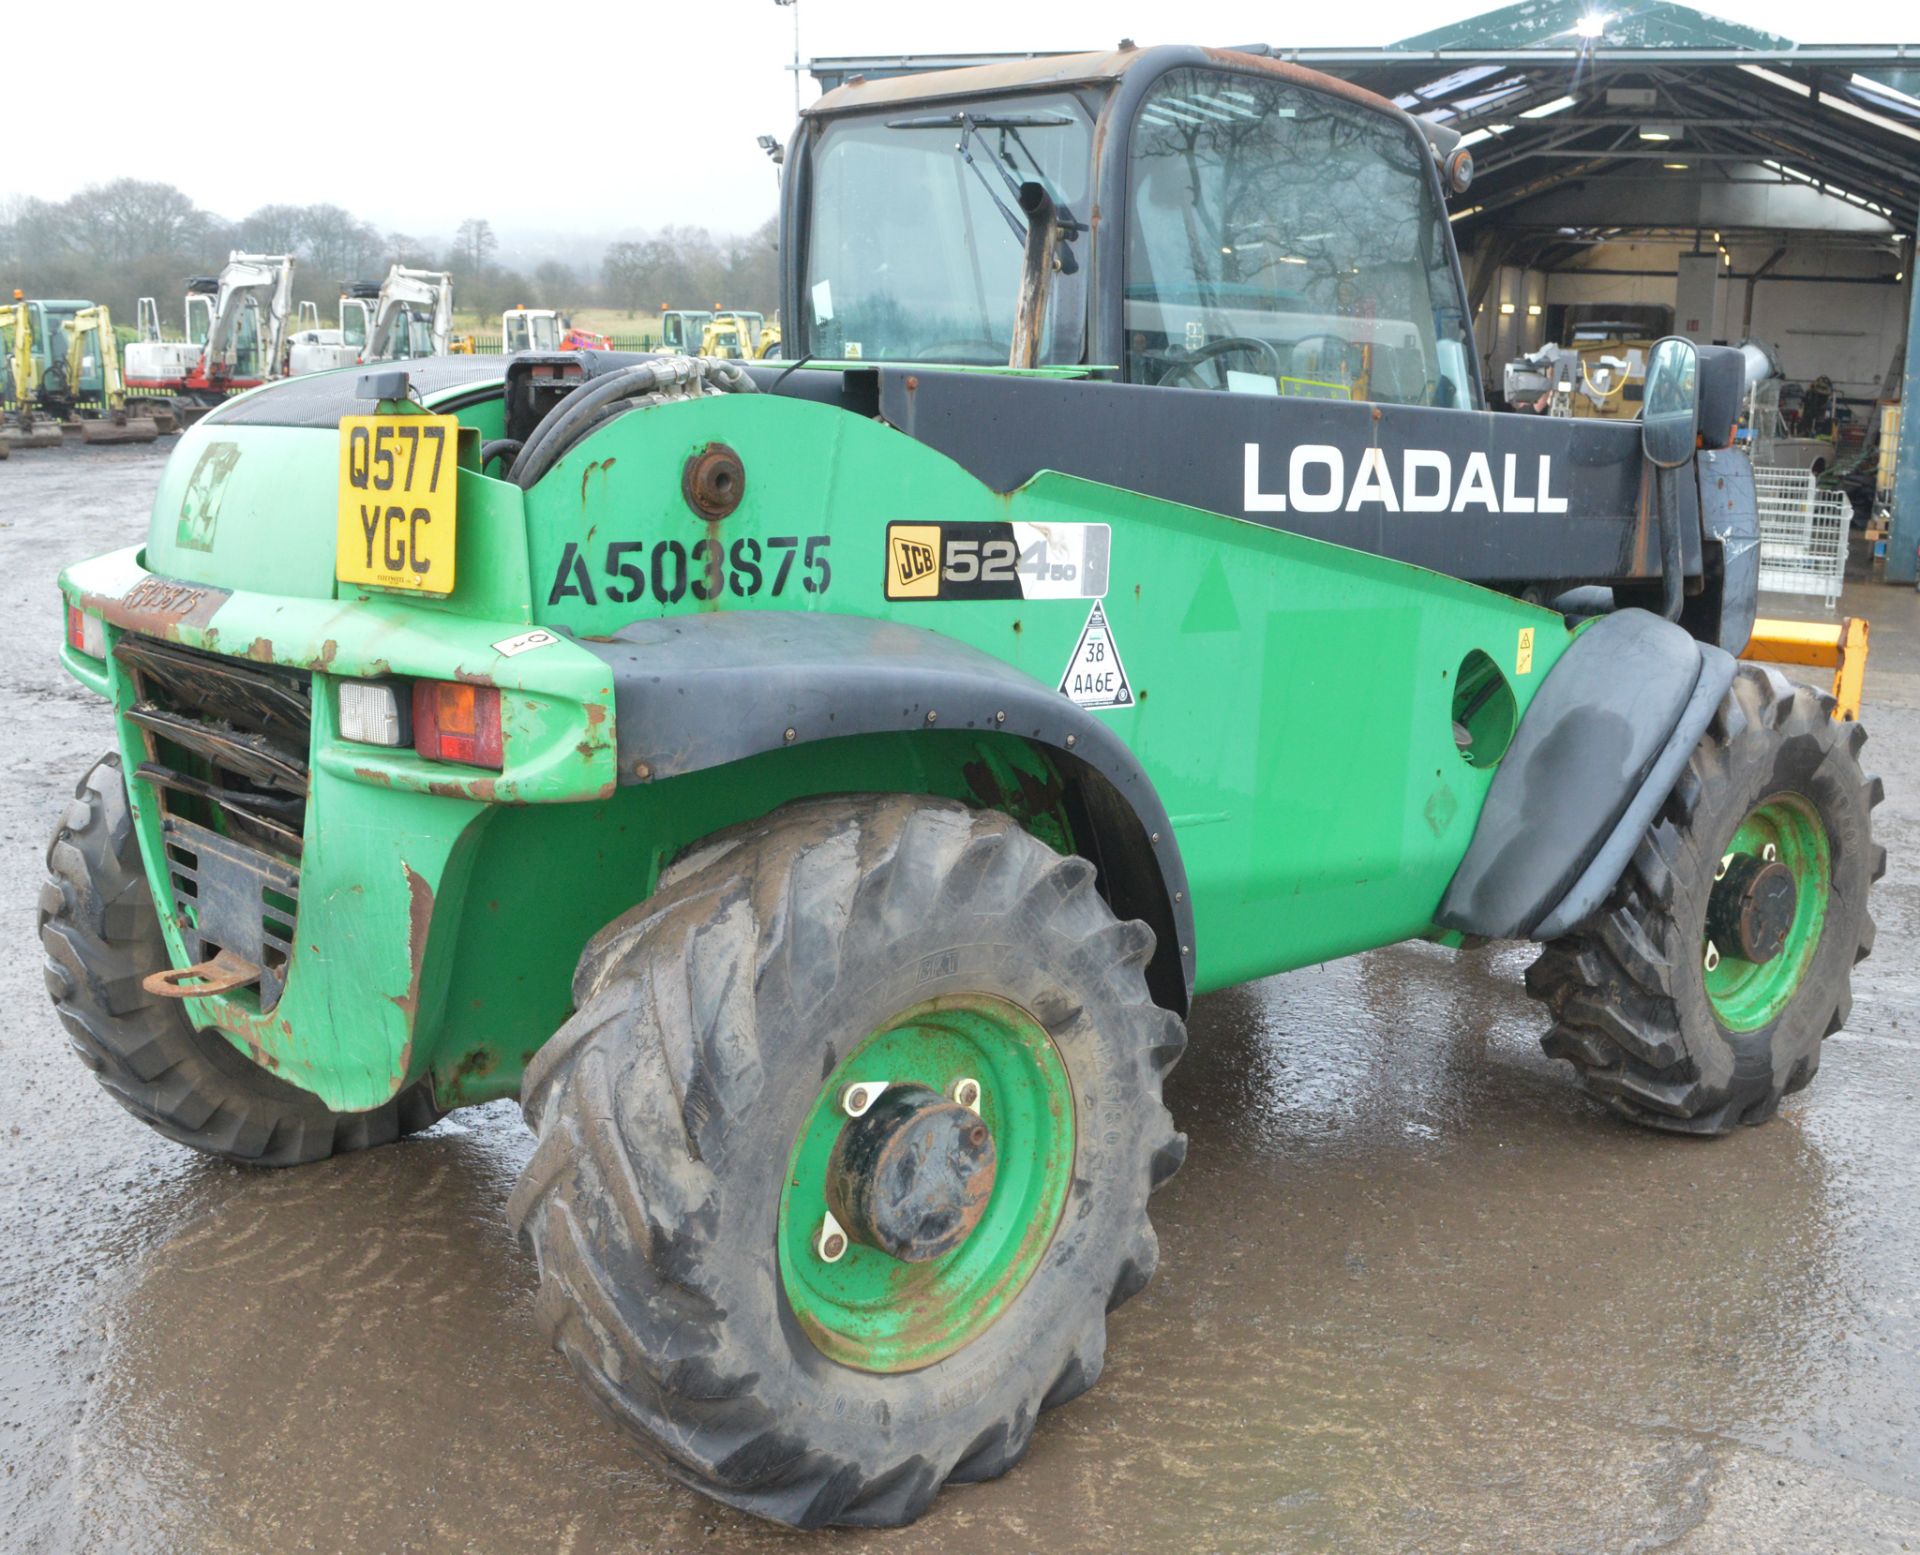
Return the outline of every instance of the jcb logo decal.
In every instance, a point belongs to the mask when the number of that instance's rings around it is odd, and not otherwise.
[[[900,582],[904,585],[910,585],[933,571],[936,565],[934,548],[920,542],[896,537],[894,543],[896,550],[896,565]]]
[[[932,598],[939,594],[941,533],[938,525],[896,525],[889,526],[886,595],[889,599]]]

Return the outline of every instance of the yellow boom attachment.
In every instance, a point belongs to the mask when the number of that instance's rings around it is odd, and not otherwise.
[[[68,327],[69,339],[67,361],[68,383],[76,386],[80,383],[84,363],[86,338],[90,335],[96,336],[101,367],[103,412],[112,415],[125,409],[125,386],[109,309],[106,305],[94,305],[75,314]]]
[[[1836,702],[1832,717],[1838,721],[1858,721],[1868,654],[1869,622],[1862,617],[1846,617],[1835,623],[1762,618],[1755,621],[1750,642],[1740,657],[1748,661],[1833,668],[1832,693]]]

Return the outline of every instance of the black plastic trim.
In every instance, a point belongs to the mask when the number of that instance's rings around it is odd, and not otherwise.
[[[1701,671],[1687,704],[1650,772],[1583,874],[1551,912],[1534,926],[1531,937],[1544,942],[1562,937],[1599,909],[1621,876],[1679,778],[1680,773],[1731,684],[1737,667],[1733,657],[1717,647],[1701,644]]]
[[[825,613],[739,611],[636,622],[607,639],[580,639],[613,673],[619,777],[623,784],[648,783],[716,767],[758,754],[825,739],[865,734],[957,729],[1017,737],[1044,749],[1060,768],[1108,844],[1089,851],[1116,911],[1148,920],[1159,941],[1147,973],[1156,998],[1184,1013],[1194,980],[1194,926],[1188,883],[1171,823],[1157,791],[1125,742],[1091,713],[996,657],[931,630],[865,617]],[[1138,825],[1137,837],[1114,835],[1126,821]],[[1133,867],[1142,855],[1152,858],[1151,872]],[[1125,808],[1121,815],[1108,800],[1109,791]]]
[[[1597,907],[1618,877],[1731,678],[1733,662],[1724,652],[1698,643],[1681,628],[1646,611],[1629,609],[1601,618],[1581,633],[1553,667],[1531,703],[1490,788],[1471,844],[1443,897],[1434,921],[1444,928],[1495,938],[1555,937]]]

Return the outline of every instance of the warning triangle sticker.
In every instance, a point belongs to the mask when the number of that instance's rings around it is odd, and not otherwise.
[[[1134,705],[1134,698],[1101,602],[1096,599],[1058,689],[1080,707],[1093,708],[1127,707]]]

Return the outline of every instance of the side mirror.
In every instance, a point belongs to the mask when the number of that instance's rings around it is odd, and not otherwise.
[[[1693,343],[1681,337],[1665,337],[1651,347],[1645,376],[1641,417],[1644,455],[1649,462],[1662,469],[1678,468],[1691,460],[1695,451],[1700,408],[1699,355]]]

